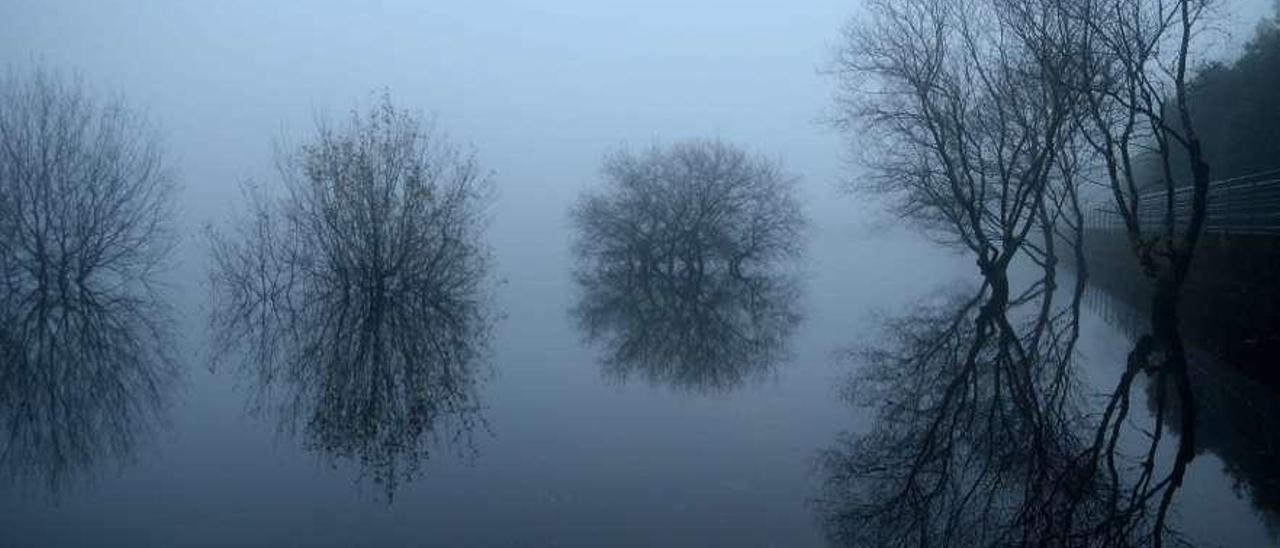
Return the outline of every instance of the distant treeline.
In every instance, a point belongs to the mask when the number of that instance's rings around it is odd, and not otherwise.
[[[1280,38],[1280,12],[1261,22],[1239,58],[1228,62],[1214,62],[1201,69],[1188,87],[1188,99],[1195,128],[1200,137],[1215,180],[1228,179],[1280,169]],[[1171,163],[1177,185],[1189,184],[1190,178],[1183,149],[1174,147]],[[1148,182],[1154,184],[1159,178],[1160,170],[1155,158],[1150,158]],[[1166,105],[1166,110],[1173,109],[1172,105]]]

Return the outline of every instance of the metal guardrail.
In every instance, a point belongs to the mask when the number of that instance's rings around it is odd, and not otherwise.
[[[1210,184],[1204,229],[1207,233],[1280,235],[1280,169],[1251,175],[1215,181]],[[1140,194],[1138,201],[1138,219],[1144,231],[1163,230],[1167,204],[1164,189]],[[1123,220],[1113,204],[1107,207],[1096,207],[1089,210],[1086,217],[1086,228],[1109,230],[1124,230]],[[1175,189],[1172,195],[1175,227],[1183,228],[1189,221],[1193,189],[1189,185]]]

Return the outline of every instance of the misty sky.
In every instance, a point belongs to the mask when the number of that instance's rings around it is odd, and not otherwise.
[[[501,196],[495,208],[495,245],[523,247],[522,242],[504,241],[504,224],[564,217],[563,207],[585,186],[594,183],[601,153],[620,144],[641,145],[690,137],[719,136],[783,161],[790,171],[803,177],[812,215],[843,215],[856,205],[835,192],[843,170],[840,138],[819,123],[831,100],[831,80],[819,74],[845,21],[858,9],[857,1],[599,1],[349,2],[171,1],[83,2],[5,0],[0,10],[0,62],[21,69],[37,62],[57,71],[80,74],[93,91],[121,93],[160,127],[172,165],[178,170],[186,222],[207,220],[238,199],[237,183],[248,177],[269,178],[273,140],[305,138],[317,113],[336,116],[370,102],[373,93],[386,87],[398,105],[432,113],[456,140],[476,145],[484,165],[493,170]],[[1268,0],[1239,0],[1223,8],[1236,41],[1268,7]]]
[[[597,184],[601,155],[622,145],[637,147],[695,137],[719,137],[780,161],[788,172],[801,178],[801,202],[816,229],[867,258],[856,282],[897,288],[904,275],[932,281],[931,271],[959,268],[921,262],[921,255],[942,253],[912,231],[870,229],[894,224],[872,197],[851,197],[841,191],[841,182],[857,176],[845,153],[844,138],[822,123],[832,105],[834,80],[821,72],[836,48],[842,27],[861,8],[858,1],[731,0],[274,2],[231,0],[213,2],[0,0],[0,64],[21,71],[38,64],[65,75],[78,74],[94,94],[118,93],[156,124],[178,182],[178,229],[190,244],[178,248],[175,304],[188,311],[202,308],[206,290],[191,284],[204,280],[208,254],[200,229],[206,223],[226,226],[244,209],[240,185],[247,179],[274,183],[274,147],[296,145],[310,137],[316,116],[335,118],[367,106],[386,88],[397,105],[433,116],[454,141],[475,146],[482,164],[493,173],[497,193],[488,238],[496,256],[496,279],[507,281],[497,296],[509,314],[522,315],[508,295],[551,290],[569,278],[568,207],[584,188]],[[1235,0],[1221,6],[1215,49],[1225,52],[1245,39],[1272,0]],[[885,301],[858,303],[865,306],[893,305],[895,291],[880,291]],[[199,313],[187,316],[192,335],[199,335],[203,320]],[[531,271],[535,263],[557,267]]]
[[[493,236],[502,239],[503,224],[548,215],[564,218],[563,205],[595,179],[601,153],[626,142],[638,146],[696,136],[720,136],[782,160],[814,188],[830,187],[839,171],[839,138],[817,125],[830,95],[828,84],[817,72],[850,8],[847,2],[819,2],[800,9],[794,2],[391,2],[309,3],[56,2],[36,1],[10,5],[0,25],[0,49],[7,64],[22,66],[37,61],[57,70],[78,72],[94,90],[119,92],[158,123],[184,190],[181,203],[208,216],[209,207],[237,199],[236,183],[243,178],[270,176],[273,140],[305,138],[315,113],[339,116],[385,87],[398,105],[432,113],[456,141],[474,143],[500,189]]]

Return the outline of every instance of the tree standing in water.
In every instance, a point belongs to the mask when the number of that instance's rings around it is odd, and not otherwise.
[[[0,73],[0,468],[19,476],[41,477],[55,490],[75,473],[104,457],[124,459],[131,455],[142,433],[158,423],[178,368],[170,349],[172,314],[159,292],[160,276],[172,249],[172,175],[165,164],[158,137],[151,126],[120,100],[94,101],[77,81],[68,82],[40,69],[28,74]]]
[[[257,381],[264,404],[275,388],[288,395],[282,404],[286,426],[303,428],[308,447],[334,458],[356,460],[392,496],[399,481],[411,478],[429,449],[426,442],[443,434],[466,437],[480,418],[477,387],[484,371],[491,318],[485,288],[489,260],[483,236],[491,184],[472,154],[460,150],[410,112],[395,108],[386,97],[367,113],[354,112],[345,126],[336,128],[321,123],[313,140],[279,160],[282,191],[275,197],[254,194],[250,214],[229,234],[213,232],[213,329],[218,360],[236,359]]]
[[[835,67],[841,83],[839,127],[860,130],[871,174],[864,186],[895,198],[894,209],[944,241],[971,250],[993,295],[984,306],[1003,309],[1010,304],[1006,267],[1016,256],[1028,256],[1053,270],[1055,234],[1073,235],[1077,261],[1083,265],[1078,191],[1080,174],[1093,166],[1083,157],[1096,154],[1139,263],[1153,282],[1152,333],[1139,341],[1084,454],[1085,473],[1107,478],[1116,497],[1111,518],[1083,526],[1093,538],[1143,538],[1162,544],[1168,510],[1194,454],[1195,404],[1178,326],[1177,309],[1207,210],[1209,171],[1187,102],[1188,65],[1208,9],[1208,0],[1043,0],[1034,2],[911,0],[904,2],[872,2],[869,17],[850,26]],[[1173,466],[1161,480],[1153,473],[1160,432],[1153,435],[1133,488],[1121,489],[1116,467],[1116,444],[1127,413],[1130,387],[1138,371],[1155,372],[1160,396],[1157,423],[1166,410],[1164,384],[1172,382],[1177,394],[1181,435]],[[1153,149],[1164,191],[1164,214],[1159,220],[1139,217],[1136,154]],[[1190,174],[1191,199],[1176,200],[1173,158],[1183,158]],[[1009,332],[1007,326],[978,325],[974,335],[980,345],[990,330]],[[1155,516],[1148,536],[1134,533],[1147,516]],[[1027,236],[1035,224],[1043,235],[1038,243]],[[1078,531],[1069,512],[1062,530]],[[978,314],[978,320],[1004,318],[1003,314]],[[1069,230],[1054,229],[1064,221]]]

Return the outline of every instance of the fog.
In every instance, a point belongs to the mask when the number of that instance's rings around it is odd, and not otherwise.
[[[218,219],[236,199],[239,181],[272,176],[272,142],[305,136],[317,114],[342,115],[388,89],[399,105],[429,113],[457,140],[475,145],[500,186],[501,198],[494,209],[493,243],[501,256],[530,247],[518,237],[522,224],[563,221],[565,203],[596,180],[600,155],[621,144],[643,145],[692,137],[721,137],[783,161],[803,178],[804,197],[815,220],[833,223],[862,222],[879,210],[839,193],[839,184],[852,176],[841,136],[823,125],[831,107],[832,81],[825,71],[844,23],[860,9],[857,2],[608,2],[482,2],[451,4],[415,2],[280,4],[245,1],[199,3],[145,2],[111,3],[8,1],[5,8],[0,62],[19,69],[36,65],[79,76],[96,92],[121,94],[161,128],[171,164],[179,170],[184,222]],[[1223,5],[1218,31],[1223,50],[1233,50],[1270,6],[1266,0],[1240,0]]]
[[[176,352],[182,371],[161,429],[130,458],[108,460],[56,495],[28,486],[3,497],[0,538],[11,534],[17,545],[396,545],[431,542],[453,545],[819,545],[824,538],[808,501],[820,491],[816,455],[843,431],[868,429],[873,417],[852,412],[840,396],[851,365],[844,351],[874,341],[876,322],[939,288],[977,280],[973,258],[935,244],[888,213],[881,197],[847,190],[863,173],[846,135],[833,128],[833,58],[846,22],[864,11],[859,2],[702,1],[223,2],[4,0],[0,8],[0,65],[21,76],[37,66],[82,83],[92,97],[119,96],[154,125],[175,180],[177,246],[163,288],[176,313]],[[376,106],[385,91],[397,107],[419,113],[452,142],[472,149],[495,187],[485,239],[493,258],[486,287],[494,318],[489,368],[477,391],[482,413],[469,441],[441,447],[390,501],[355,463],[314,456],[276,417],[253,410],[254,380],[232,367],[214,364],[210,347],[210,246],[205,227],[223,231],[248,210],[244,184],[277,184],[276,160],[313,136],[317,120],[339,120]],[[809,225],[797,260],[799,327],[787,329],[789,356],[730,390],[679,390],[658,382],[623,382],[600,369],[601,353],[575,323],[571,208],[580,195],[602,186],[601,160],[610,152],[669,145],[694,139],[720,139],[773,162],[798,179],[795,190]],[[1224,464],[1211,454],[1198,461],[1181,499],[1189,512],[1229,514],[1231,526],[1194,518],[1186,528],[1193,537],[1249,543],[1276,539],[1253,504],[1235,494]],[[1224,59],[1236,54],[1257,21],[1272,9],[1269,0],[1242,0],[1221,5],[1210,50]],[[1091,371],[1122,368],[1129,342],[1098,315],[1080,319]]]

